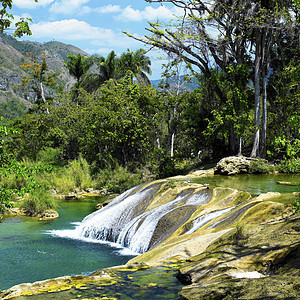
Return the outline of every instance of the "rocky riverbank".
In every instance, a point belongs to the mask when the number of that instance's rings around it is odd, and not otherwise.
[[[268,193],[256,195],[234,189],[217,187],[212,189],[207,185],[199,185],[188,181],[192,177],[212,175],[214,170],[194,172],[187,177],[179,176],[151,184],[156,188],[152,198],[143,203],[143,208],[148,211],[182,197],[182,201],[177,203],[175,207],[176,215],[171,211],[158,222],[148,251],[130,260],[127,265],[99,271],[90,276],[67,277],[31,284],[20,285],[3,292],[2,299],[9,299],[20,296],[40,294],[59,293],[79,286],[89,288],[85,282],[93,282],[92,286],[98,289],[109,283],[115,286],[119,284],[117,277],[113,277],[111,272],[130,270],[138,274],[142,270],[154,268],[158,266],[170,266],[178,272],[177,278],[183,285],[179,294],[184,299],[299,299],[300,292],[300,215],[294,211],[290,203],[295,194]],[[184,199],[187,195],[204,194],[210,197],[208,201],[192,209]],[[119,297],[117,293],[113,296],[117,299]],[[95,299],[87,296],[86,299]]]

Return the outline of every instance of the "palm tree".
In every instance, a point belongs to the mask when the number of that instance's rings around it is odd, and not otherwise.
[[[68,69],[71,76],[75,77],[78,85],[80,81],[80,80],[88,71],[92,65],[93,62],[85,56],[83,56],[80,54],[76,55],[68,55],[69,61],[65,63],[65,64]]]
[[[133,52],[128,49],[127,48],[127,52],[123,53],[120,58],[119,63],[119,67],[124,77],[127,71],[131,71],[136,79],[138,83],[143,84],[149,85],[151,84],[150,80],[146,74],[146,73],[150,75],[151,75],[151,62],[150,58],[146,55],[146,51],[143,49],[139,49]]]
[[[98,89],[100,85],[107,81],[111,79],[116,80],[120,78],[120,77],[117,66],[118,66],[118,61],[116,53],[113,51],[111,51],[106,58],[102,56],[93,56],[91,59],[98,70],[98,72],[96,73],[92,72],[88,74],[88,75],[85,79],[83,85],[85,89],[89,92],[92,92]]]
[[[87,74],[93,63],[93,61],[85,56],[83,56],[80,54],[76,55],[68,55],[69,60],[65,63],[66,66],[69,71],[69,74],[75,78],[76,82],[74,86],[75,92],[75,101],[77,101],[79,88],[80,88],[84,79],[84,78]]]

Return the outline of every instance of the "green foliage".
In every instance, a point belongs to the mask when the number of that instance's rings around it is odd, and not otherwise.
[[[41,180],[49,189],[55,189],[58,193],[62,193],[64,194],[80,190],[85,190],[88,188],[94,187],[95,184],[90,174],[90,168],[88,162],[80,155],[78,159],[72,161],[66,166],[62,168],[58,169],[54,172],[45,175]]]
[[[11,208],[13,206],[11,201],[12,195],[10,190],[1,187],[0,190],[0,213],[4,211],[7,208]]]
[[[292,204],[293,205],[293,209],[294,213],[299,213],[300,211],[300,193],[297,194],[297,196],[296,194]]]
[[[10,159],[7,163],[0,168],[0,188],[1,192],[0,199],[0,205],[3,209],[6,207],[10,207],[13,194],[14,196],[24,197],[25,194],[34,192],[37,189],[41,189],[45,186],[38,180],[38,176],[52,171],[52,167],[48,165],[40,164],[35,164],[29,163],[25,161],[20,163],[12,159]]]
[[[8,13],[8,9],[12,9],[13,4],[13,0],[1,0],[0,17],[0,32],[4,31],[10,27],[14,18],[13,15]],[[32,22],[32,19],[28,18],[24,18],[22,17],[19,22],[16,22],[15,27],[14,34],[12,34],[16,37],[22,37],[25,33],[26,35],[30,35],[32,34],[29,27],[28,22]],[[37,0],[31,0],[37,2],[39,1]]]
[[[284,160],[282,161],[276,166],[276,170],[282,173],[292,173],[290,174],[296,173],[300,173],[300,158],[297,158],[295,159]]]
[[[175,166],[174,160],[168,156],[164,155],[160,160],[159,164],[158,173],[158,178],[163,178],[172,176],[176,175]]]
[[[249,172],[253,174],[265,174],[274,172],[274,167],[270,165],[269,165],[267,161],[263,159],[257,159],[250,162]]]
[[[25,197],[21,202],[20,204],[20,208],[24,209],[29,215],[34,216],[35,216],[42,213],[46,210],[51,209],[55,209],[57,205],[54,197],[47,190],[40,188],[41,189],[36,189],[29,194],[25,196]]]
[[[58,148],[46,147],[46,148],[40,151],[39,152],[37,156],[37,160],[42,163],[45,164],[51,165],[58,166],[62,164],[62,152],[60,148]]]
[[[12,93],[9,93],[9,95],[10,101],[0,103],[0,117],[2,117],[7,120],[12,120],[20,117],[25,114],[25,113],[27,110],[26,106],[17,99],[14,99]]]
[[[96,189],[106,189],[110,192],[115,193],[121,193],[143,182],[144,182],[142,171],[137,173],[133,173],[129,172],[126,168],[119,166],[114,169],[105,169],[100,171],[97,177],[96,182]]]

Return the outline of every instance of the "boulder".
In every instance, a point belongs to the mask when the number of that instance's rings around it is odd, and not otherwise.
[[[226,157],[222,159],[217,163],[215,171],[215,174],[228,175],[234,175],[238,174],[249,173],[250,165],[252,161],[256,160],[257,159],[247,157],[235,156],[229,156],[231,157]]]
[[[43,212],[43,213],[39,215],[39,219],[40,221],[51,220],[58,218],[59,216],[58,212],[55,210],[50,209],[52,210],[47,210]]]

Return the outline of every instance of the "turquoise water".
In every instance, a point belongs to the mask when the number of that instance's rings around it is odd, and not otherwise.
[[[244,174],[246,175],[230,176],[214,175],[210,176],[194,178],[190,178],[191,181],[196,182],[200,184],[208,184],[212,187],[228,187],[240,190],[249,192],[253,194],[258,194],[270,192],[290,193],[295,192],[300,192],[300,175],[275,174],[259,175],[254,175]],[[277,182],[289,182],[296,185],[295,186],[285,185],[278,184]]]
[[[80,222],[85,216],[94,211],[96,202],[95,201],[75,202],[61,202],[58,211],[60,215],[58,219],[50,221],[39,221],[36,219],[24,217],[6,218],[0,225],[0,290],[6,289],[14,285],[26,282],[33,282],[60,276],[80,274],[89,274],[95,270],[111,266],[124,264],[133,256],[121,255],[118,248],[114,248],[107,244],[89,243],[78,240],[66,239],[54,236],[46,232],[51,230],[74,229],[74,222]]]

